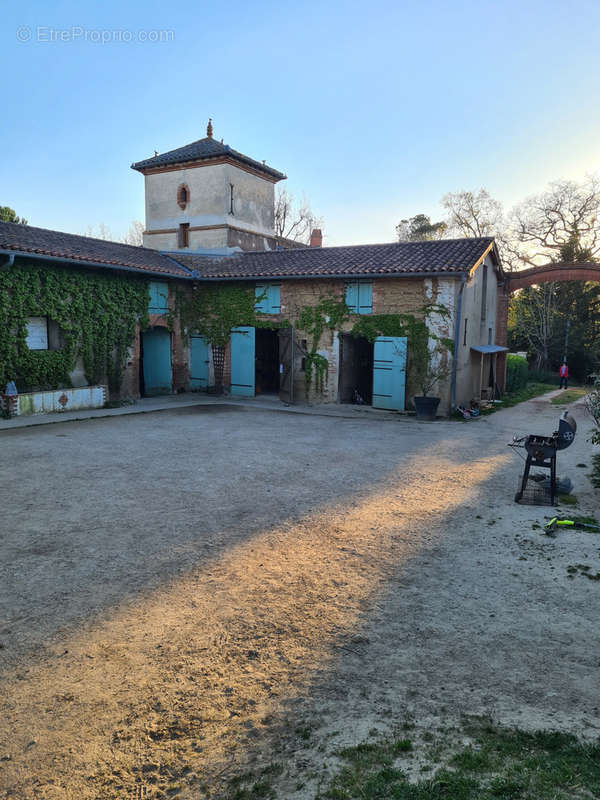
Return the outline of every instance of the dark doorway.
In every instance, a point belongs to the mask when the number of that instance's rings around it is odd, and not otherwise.
[[[339,401],[343,403],[357,403],[372,404],[373,369],[374,347],[366,338],[361,337],[357,338],[349,334],[342,334],[340,338],[340,362]]]
[[[256,328],[255,335],[255,394],[279,393],[279,349],[278,332],[274,330]]]

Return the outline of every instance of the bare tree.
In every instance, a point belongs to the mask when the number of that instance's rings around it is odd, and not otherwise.
[[[141,221],[137,220],[132,220],[129,229],[122,239],[123,243],[124,243],[136,246],[143,246],[143,234],[145,227]]]
[[[87,226],[87,232],[82,235],[92,238],[100,239],[108,241],[114,241],[110,228],[102,222],[96,226],[90,225]]]
[[[515,295],[511,302],[511,314],[514,320],[514,328],[517,335],[526,340],[536,356],[536,367],[541,370],[549,367],[550,346],[557,321],[555,283],[549,282],[524,289]]]
[[[493,198],[484,187],[475,192],[464,190],[458,192],[446,194],[442,199],[442,205],[448,213],[446,223],[450,235],[465,237],[479,237],[496,236],[503,230],[503,212],[501,203]]]
[[[590,175],[580,184],[567,180],[553,182],[546,192],[529,198],[514,209],[509,220],[512,238],[517,244],[519,258],[524,265],[535,266],[547,263],[552,260],[560,260],[561,251],[572,241],[577,241],[581,249],[585,249],[594,260],[600,253],[600,175]]]
[[[276,190],[274,226],[275,236],[309,244],[311,231],[316,228],[321,228],[323,224],[322,218],[316,216],[313,212],[308,201],[304,197],[302,202],[296,202],[294,195],[284,188]]]

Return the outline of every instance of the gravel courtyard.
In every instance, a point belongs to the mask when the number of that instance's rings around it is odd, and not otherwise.
[[[461,714],[490,714],[498,723],[566,730],[597,737],[600,724],[598,633],[600,583],[566,569],[580,563],[600,572],[600,536],[584,531],[562,532],[550,539],[539,529],[552,510],[513,504],[520,462],[506,444],[515,433],[551,433],[561,410],[540,399],[472,422],[330,417],[214,405],[0,432],[1,472],[0,617],[0,798],[56,800],[225,797],[223,783],[252,764],[284,763],[276,782],[279,797],[309,800],[333,762],[329,753],[407,717],[424,727],[457,720]],[[589,421],[581,404],[573,408],[579,427],[576,443],[559,455],[559,474],[572,477],[579,515],[597,512],[599,493],[590,487]]]

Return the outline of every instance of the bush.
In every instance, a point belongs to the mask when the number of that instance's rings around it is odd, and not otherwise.
[[[530,378],[527,360],[523,357],[512,354],[507,354],[506,389],[509,393],[525,387]]]
[[[591,440],[595,444],[600,444],[600,381],[597,379],[593,390],[586,398],[586,407],[594,422],[595,427],[592,433]]]
[[[544,383],[556,384],[557,388],[559,381],[558,370],[555,371],[551,370],[537,369],[529,371],[529,380]]]

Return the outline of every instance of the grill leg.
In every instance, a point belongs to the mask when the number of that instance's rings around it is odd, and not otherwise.
[[[554,505],[557,491],[556,482],[556,457],[555,455],[551,457],[551,487],[550,485],[551,493],[551,504]]]
[[[516,493],[515,498],[515,502],[519,503],[522,498],[524,492],[528,481],[531,465],[532,460],[530,455],[528,454],[522,480],[520,491]]]

